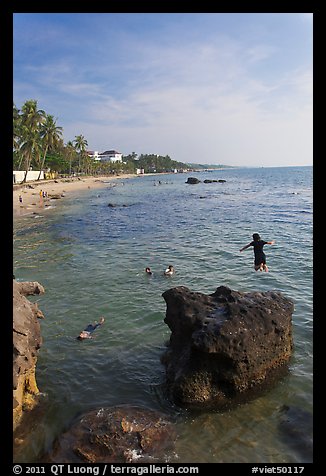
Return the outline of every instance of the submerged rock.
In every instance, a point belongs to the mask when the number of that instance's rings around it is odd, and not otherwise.
[[[37,282],[18,282],[14,280],[13,283],[13,429],[15,430],[21,420],[24,411],[33,409],[38,401],[37,397],[39,393],[35,377],[35,368],[37,360],[37,354],[42,342],[40,326],[38,319],[44,317],[36,303],[32,303],[24,296],[44,293],[44,288]]]
[[[114,208],[117,207],[127,207],[131,205],[122,204],[121,206],[120,204],[108,203],[108,207]]]
[[[298,462],[307,463],[313,462],[313,415],[305,410],[297,407],[291,407],[284,405],[281,409],[281,416],[279,425],[280,437],[298,456]]]
[[[139,407],[123,405],[121,406],[96,409],[83,415],[64,433],[57,439],[51,452],[43,458],[43,462],[58,463],[98,463],[102,462],[129,463],[139,460],[143,462],[166,461],[166,453],[171,451],[174,445],[175,433],[172,424],[165,415],[155,411]]]
[[[166,387],[169,395],[176,404],[190,407],[222,409],[251,396],[254,390],[275,379],[276,371],[284,369],[291,356],[293,344],[292,339],[292,324],[293,302],[278,292],[254,292],[246,293],[234,291],[224,286],[218,287],[214,293],[209,295],[190,291],[187,287],[180,286],[162,293],[167,305],[165,322],[172,331],[168,347],[161,360],[166,367]]]

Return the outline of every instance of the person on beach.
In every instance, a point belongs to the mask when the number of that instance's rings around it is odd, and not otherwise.
[[[146,267],[145,270],[146,274],[150,276],[154,275],[153,274],[153,273],[149,267]]]
[[[79,336],[77,338],[78,340],[89,339],[87,338],[92,338],[91,334],[100,326],[104,323],[105,319],[102,317],[101,317],[99,322],[94,321],[96,322],[93,324],[89,324],[84,330],[80,332]]]
[[[173,266],[171,265],[169,265],[167,269],[164,271],[164,275],[169,276],[173,276],[171,275],[175,274],[175,270]]]
[[[19,202],[22,203],[23,201],[22,197],[23,196],[19,195]]]
[[[272,245],[276,242],[272,241],[265,241],[261,239],[259,234],[254,232],[253,237],[253,241],[252,241],[239,250],[241,252],[250,247],[253,246],[254,250],[254,265],[255,271],[259,271],[257,270],[268,272],[268,268],[266,262],[266,257],[264,252],[263,251],[263,247],[267,244]]]

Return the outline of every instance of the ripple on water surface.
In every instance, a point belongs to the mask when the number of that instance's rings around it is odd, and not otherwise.
[[[188,185],[184,174],[170,175],[166,183],[155,187],[153,176],[130,180],[113,188],[94,191],[90,190],[72,200],[68,197],[44,219],[36,221],[31,217],[23,217],[23,226],[17,223],[14,230],[14,273],[18,280],[38,281],[44,285],[46,294],[29,299],[37,301],[46,317],[41,322],[43,341],[38,360],[37,377],[39,388],[46,394],[47,406],[39,424],[40,431],[17,456],[20,462],[37,460],[38,456],[78,413],[97,407],[126,403],[141,404],[177,416],[177,462],[214,462],[293,463],[303,461],[300,451],[279,436],[280,407],[285,404],[312,411],[312,168],[297,169],[235,169],[197,174],[202,178],[224,178],[226,183]],[[293,317],[294,352],[288,376],[269,392],[253,401],[228,412],[195,414],[175,407],[165,399],[162,389],[164,370],[159,358],[171,333],[164,321],[166,306],[161,294],[167,289],[181,285],[198,292],[213,293],[218,286],[225,285],[244,292],[278,290],[294,300],[295,310]],[[270,273],[255,273],[252,249],[240,253],[238,249],[250,242],[253,232],[259,232],[264,240],[275,240],[275,245],[265,247]],[[85,325],[105,315],[105,324],[94,333],[94,339],[81,343],[75,338]],[[171,278],[163,277],[163,270],[172,263],[178,272]],[[143,271],[149,265],[155,274],[150,279]],[[120,206],[107,207],[110,202]]]

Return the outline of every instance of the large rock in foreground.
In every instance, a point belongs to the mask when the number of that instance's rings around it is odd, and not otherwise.
[[[248,293],[238,292],[222,286],[210,295],[190,291],[187,287],[180,286],[162,293],[167,305],[165,322],[172,331],[167,351],[162,357],[162,362],[166,367],[166,382],[169,395],[177,405],[201,408],[211,408],[222,409],[252,396],[253,391],[274,378],[278,370],[283,370],[291,356],[293,346],[292,337],[292,314],[294,309],[293,302],[278,292],[252,292]]]
[[[56,441],[52,452],[43,458],[43,462],[52,463],[104,463],[157,462],[166,462],[166,454],[174,448],[175,433],[172,424],[165,415],[155,411],[139,407],[122,405],[116,407],[102,408],[91,411],[81,417],[62,435]]]
[[[42,341],[38,318],[44,318],[36,303],[32,303],[24,296],[44,293],[44,288],[37,282],[18,282],[13,279],[13,429],[15,430],[20,422],[23,415],[23,411],[33,409],[38,401],[37,396],[39,392],[36,382],[35,375],[35,368],[37,360],[38,349],[40,348]]]

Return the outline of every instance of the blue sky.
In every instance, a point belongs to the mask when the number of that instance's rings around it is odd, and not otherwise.
[[[101,151],[114,148],[126,155],[132,152],[165,154],[181,162],[214,163],[231,165],[270,166],[311,165],[313,160],[312,47],[313,14],[307,13],[52,13],[15,13],[14,19],[14,102],[19,109],[27,99],[36,99],[40,108],[57,118],[57,124],[64,128],[64,141],[73,140],[76,135],[83,134],[88,142],[89,149]]]

